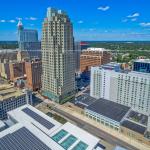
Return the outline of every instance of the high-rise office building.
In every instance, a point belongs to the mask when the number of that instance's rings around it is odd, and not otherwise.
[[[118,70],[114,70],[111,66],[110,68],[103,66],[105,67],[92,67],[91,72],[91,88],[90,95],[95,98],[100,99],[98,98],[103,98],[109,100],[131,107],[136,111],[146,114],[150,114],[150,77],[148,73],[141,73],[132,71],[130,72],[122,72],[117,69]]]
[[[150,59],[139,59],[135,61],[134,60],[133,66],[133,70],[136,71],[141,72],[150,73]]]
[[[60,103],[62,103],[69,100],[74,97],[75,91],[75,64],[74,60],[73,39],[73,28],[70,19],[66,13],[60,10],[52,9],[53,8],[48,8],[47,12],[47,16],[44,20],[43,24],[42,45],[42,68],[43,72],[42,77],[42,89],[43,95],[44,95],[50,99]]]
[[[28,53],[26,54],[28,54],[30,58],[41,57],[41,42],[38,41],[38,32],[37,30],[29,29],[24,29],[23,25],[21,21],[19,21],[17,27],[18,25],[18,42],[20,51],[24,51]]]

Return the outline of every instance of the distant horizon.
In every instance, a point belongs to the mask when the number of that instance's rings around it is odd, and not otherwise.
[[[150,42],[150,39],[149,41],[147,40],[142,40],[144,41],[140,40],[135,40],[137,41],[133,40],[114,40],[110,41],[110,40],[105,41],[104,39],[104,41],[102,40],[94,41],[96,40],[81,40],[77,41],[74,42]],[[10,41],[12,40],[8,40],[2,41],[0,39],[0,42],[19,42],[15,40]],[[39,41],[41,41],[40,39]]]

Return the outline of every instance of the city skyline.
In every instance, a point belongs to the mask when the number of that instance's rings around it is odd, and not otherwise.
[[[26,150],[24,149],[33,150],[103,150],[150,150],[150,46],[150,32],[149,9],[147,0],[135,0],[122,2],[115,0],[110,1],[106,0],[71,0],[37,0],[27,0],[22,2],[18,0],[2,2],[0,8],[2,13],[0,15],[0,150]]]
[[[133,0],[134,1],[127,0],[124,2],[103,0],[101,1],[97,0],[91,1],[92,0],[87,0],[86,3],[82,0],[73,0],[69,1],[63,0],[44,0],[46,1],[39,0],[35,5],[35,0],[28,0],[20,5],[20,0],[14,0],[13,3],[9,0],[3,1],[0,7],[1,11],[0,18],[0,40],[17,40],[17,35],[16,26],[20,17],[23,23],[26,28],[30,28],[37,29],[39,33],[40,40],[41,38],[42,21],[46,13],[46,8],[49,7],[60,9],[67,12],[73,22],[75,40],[92,40],[111,41],[115,41],[113,40],[119,41],[126,40],[124,41],[140,40],[142,41],[150,39],[150,18],[148,13],[150,1],[149,3],[148,0],[141,1]],[[8,1],[10,4],[12,5],[8,5]]]

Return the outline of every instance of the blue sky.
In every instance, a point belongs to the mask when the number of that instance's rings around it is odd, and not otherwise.
[[[22,18],[23,23],[26,28],[36,28],[39,32],[39,39],[41,36],[41,31],[43,18],[46,16],[46,11],[47,7],[52,7],[56,8],[61,9],[67,12],[71,19],[73,23],[75,40],[110,40],[108,41],[115,40],[149,40],[150,42],[150,0],[2,0],[0,6],[0,40],[17,40],[16,27],[18,18]]]

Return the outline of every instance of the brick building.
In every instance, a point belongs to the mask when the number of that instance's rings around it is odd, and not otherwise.
[[[27,87],[32,90],[35,91],[40,89],[41,87],[41,79],[42,69],[42,65],[41,61],[34,61],[30,62],[26,62],[25,64],[25,67],[27,79]]]
[[[97,66],[105,64],[110,62],[111,60],[111,55],[109,51],[105,49],[101,48],[88,48],[87,50],[83,50],[80,56],[80,72],[88,71],[90,70],[92,66]]]
[[[17,78],[22,77],[24,76],[25,72],[25,62],[11,62],[13,63],[9,63],[10,73],[10,79],[11,81],[15,81]]]

